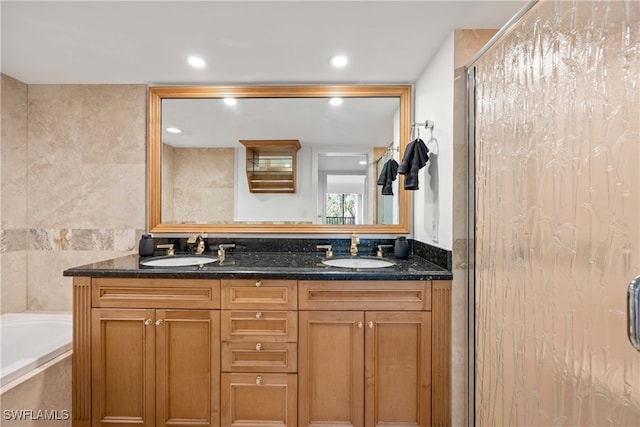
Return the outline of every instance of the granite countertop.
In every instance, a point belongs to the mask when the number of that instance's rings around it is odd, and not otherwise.
[[[72,268],[64,271],[65,276],[117,277],[132,278],[213,279],[286,279],[317,280],[452,280],[451,272],[425,259],[415,255],[411,258],[406,260],[397,259],[392,256],[384,256],[385,260],[393,261],[396,265],[380,268],[344,268],[327,266],[321,263],[323,256],[317,253],[281,252],[235,252],[228,255],[223,263],[217,262],[200,266],[174,267],[153,267],[139,266],[139,255],[132,255]],[[204,255],[215,256],[213,253]]]

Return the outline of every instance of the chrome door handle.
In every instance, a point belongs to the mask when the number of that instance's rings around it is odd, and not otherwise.
[[[636,350],[640,352],[640,275],[630,282],[627,292],[627,314],[628,336],[631,343]]]

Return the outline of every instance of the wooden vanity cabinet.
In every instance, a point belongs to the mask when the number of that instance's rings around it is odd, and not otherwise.
[[[222,319],[221,328],[222,350],[221,399],[221,426],[297,426],[297,352],[298,330],[297,303],[297,280],[222,280]]]
[[[74,277],[74,310],[72,414],[74,427],[149,426],[348,426],[451,425],[450,405],[450,309],[451,281],[370,281],[135,279]]]
[[[357,426],[403,425],[432,426],[432,337],[431,282],[422,281],[378,282],[300,281],[299,323],[299,425],[324,426],[332,425]]]
[[[90,361],[81,352],[88,350],[81,330],[74,331],[74,426],[80,425],[105,426],[219,426],[220,339],[219,280],[178,280],[93,278],[88,283],[79,278],[74,284],[90,286],[91,301],[90,316]],[[80,312],[80,301],[74,299],[74,316],[80,317],[87,314]],[[78,378],[79,370],[89,374],[89,384],[82,378]]]

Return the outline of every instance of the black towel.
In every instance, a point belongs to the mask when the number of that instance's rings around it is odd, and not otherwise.
[[[377,181],[377,185],[382,185],[382,195],[393,195],[392,183],[396,178],[399,165],[393,158],[385,163]]]
[[[403,158],[397,172],[400,174],[405,175],[404,184],[404,190],[419,190],[418,174],[419,170],[420,169],[425,166],[429,158],[428,155],[429,151],[424,142],[420,139],[416,139],[408,144]]]

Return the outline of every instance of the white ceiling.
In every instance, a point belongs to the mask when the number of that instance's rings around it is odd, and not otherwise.
[[[1,72],[28,84],[55,83],[115,84],[140,83],[155,85],[178,84],[315,83],[413,83],[418,79],[432,57],[455,28],[501,28],[527,1],[270,1],[4,1],[0,3],[1,23]],[[327,59],[335,53],[345,53],[351,60],[345,69],[332,69]],[[203,69],[192,69],[185,61],[189,55],[201,55],[209,64]]]

